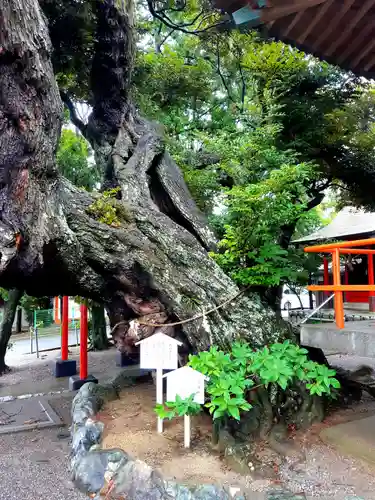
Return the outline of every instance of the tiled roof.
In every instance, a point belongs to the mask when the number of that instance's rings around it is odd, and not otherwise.
[[[309,235],[294,241],[294,243],[307,242],[312,242],[322,240],[347,239],[354,239],[354,237],[366,237],[375,234],[375,213],[367,212],[351,207],[347,207],[340,211],[333,221],[328,225],[314,232]]]

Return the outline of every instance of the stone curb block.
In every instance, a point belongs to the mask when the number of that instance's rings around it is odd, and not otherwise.
[[[131,500],[245,500],[245,496],[239,492],[237,488],[228,488],[212,485],[199,485],[191,487],[164,480],[160,474],[145,463],[131,457],[124,451],[120,449],[102,449],[101,445],[104,428],[104,424],[96,419],[96,415],[106,402],[118,398],[120,390],[134,384],[134,380],[121,373],[110,383],[105,385],[95,384],[90,382],[81,387],[74,399],[72,404],[71,451],[71,461],[72,481],[79,490],[93,498],[99,500],[101,493],[111,498],[124,498]]]

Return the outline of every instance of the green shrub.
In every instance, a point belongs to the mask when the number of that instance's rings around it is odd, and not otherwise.
[[[215,420],[221,418],[233,418],[239,421],[241,412],[250,410],[252,406],[249,400],[249,391],[255,391],[262,386],[266,388],[271,384],[275,384],[283,390],[302,382],[311,395],[330,395],[333,389],[338,389],[341,385],[335,377],[336,372],[328,367],[309,360],[307,356],[307,350],[289,342],[276,343],[254,351],[246,342],[235,342],[230,352],[226,353],[214,346],[196,355],[190,355],[188,364],[194,369],[209,377],[206,388],[208,400],[205,405],[209,410]],[[197,409],[192,396],[184,401],[180,397],[174,402],[168,402],[164,405],[156,405],[155,412],[162,418],[172,418],[177,415],[192,414]]]
[[[225,353],[214,346],[209,350],[189,357],[189,365],[209,377],[209,381],[206,388],[209,400],[206,404],[214,419],[222,417],[232,417],[239,420],[241,411],[249,411],[253,406],[247,401],[247,392],[263,386],[267,387],[271,384],[276,384],[284,390],[298,382],[303,382],[311,395],[331,394],[332,388],[340,388],[340,383],[335,377],[336,372],[328,367],[309,360],[307,356],[307,350],[286,341],[282,343],[276,343],[257,350],[252,350],[249,345],[243,342],[235,342],[230,353]]]

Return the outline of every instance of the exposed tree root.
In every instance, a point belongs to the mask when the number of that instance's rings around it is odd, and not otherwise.
[[[0,366],[0,376],[11,372],[12,370],[8,365],[4,364],[3,364],[1,365]]]

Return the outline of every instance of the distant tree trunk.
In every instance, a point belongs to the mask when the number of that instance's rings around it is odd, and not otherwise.
[[[18,307],[16,312],[17,316],[16,323],[16,333],[21,333],[22,331],[22,315],[23,313],[22,308]]]
[[[104,306],[98,304],[94,304],[91,308],[91,332],[90,330],[91,348],[94,350],[103,350],[108,348],[108,341],[106,329],[105,313]]]
[[[0,375],[10,370],[5,363],[5,357],[10,338],[12,333],[12,329],[14,321],[17,308],[20,300],[22,296],[23,292],[18,289],[11,289],[8,293],[8,300],[4,303],[3,316],[2,321],[0,327]]]
[[[206,252],[215,246],[215,241],[202,215],[191,198],[180,171],[166,150],[164,140],[151,124],[140,117],[131,102],[130,83],[134,53],[132,1],[124,3],[126,11],[111,0],[95,0],[97,24],[91,76],[93,112],[84,131],[95,152],[97,163],[110,185],[120,187],[117,212],[121,224],[111,226],[99,221],[88,209],[96,199],[92,194],[80,190],[59,175],[55,163],[55,154],[62,122],[62,104],[50,60],[51,48],[48,30],[37,0],[1,0],[0,5],[0,95],[4,96],[0,103],[0,286],[23,288],[32,296],[78,295],[104,304],[110,315],[112,325],[121,323],[114,332],[119,349],[125,350],[142,336],[151,334],[156,328],[146,327],[135,330],[129,320],[141,317],[147,321],[169,322],[186,320],[205,311],[219,308],[205,317],[184,323],[167,332],[182,339],[188,351],[204,350],[214,343],[226,349],[236,338],[246,339],[254,346],[260,346],[292,336],[290,332],[260,300],[257,294],[239,294],[238,288]]]

